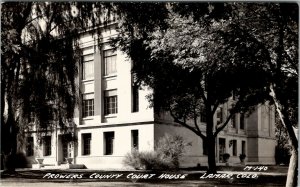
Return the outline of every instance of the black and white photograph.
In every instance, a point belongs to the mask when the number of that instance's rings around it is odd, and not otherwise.
[[[180,186],[185,187],[220,187],[224,186],[279,187],[298,187],[298,83],[299,7],[297,2],[195,1],[151,1],[120,2],[98,1],[3,1],[1,5],[1,150],[0,185],[5,187],[58,186],[115,187],[119,186],[148,187]]]

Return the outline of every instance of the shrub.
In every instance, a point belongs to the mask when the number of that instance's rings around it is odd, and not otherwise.
[[[141,152],[140,155],[140,160],[142,167],[142,169],[151,170],[162,169],[166,169],[168,168],[166,164],[159,156],[156,151],[152,151],[150,152]]]
[[[133,149],[131,153],[128,153],[125,155],[125,159],[123,161],[123,165],[126,165],[132,167],[137,170],[140,169],[142,169],[142,166],[140,157],[140,153],[135,149]]]
[[[230,159],[230,154],[226,153],[223,154],[223,159],[225,162],[228,161],[229,157]]]
[[[168,164],[170,168],[178,169],[179,167],[179,158],[183,155],[186,150],[186,147],[191,145],[191,143],[186,143],[188,142],[184,141],[183,137],[176,135],[177,136],[172,136],[168,134],[167,134],[159,140],[156,146],[156,150],[158,154],[161,158],[163,160]]]
[[[289,164],[290,156],[290,149],[289,147],[277,146],[275,148],[275,158],[276,164],[284,164],[288,165]]]
[[[246,157],[246,155],[244,154],[240,154],[239,157],[241,160],[245,159]]]
[[[143,170],[147,169],[145,170],[161,169],[161,164],[158,156],[156,152],[152,151],[146,152],[140,152],[134,149],[131,153],[127,153],[123,162],[124,165],[130,166],[137,170],[143,169]]]
[[[7,158],[4,160],[6,168],[24,168],[28,167],[28,161],[24,153],[17,153],[17,154],[13,156],[9,155],[5,157]]]
[[[124,160],[123,159],[123,164],[134,168],[135,169],[144,169],[148,170],[165,169],[178,169],[179,167],[179,159],[183,154],[187,145],[191,145],[184,141],[182,137],[178,136],[173,136],[167,135],[165,136],[159,140],[156,146],[156,151],[154,151],[140,152],[134,149],[131,153],[127,153]]]

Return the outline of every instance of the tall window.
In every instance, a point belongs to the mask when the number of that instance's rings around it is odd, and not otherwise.
[[[94,116],[94,103],[93,94],[84,94],[83,97],[82,113],[82,115],[83,118],[90,116]]]
[[[240,116],[240,129],[244,129],[245,127],[245,118],[244,113],[241,113]]]
[[[226,153],[226,139],[224,138],[219,138],[219,160],[220,162],[224,162],[223,158],[223,154]],[[230,148],[231,144],[229,141],[229,146]]]
[[[27,156],[33,156],[34,152],[34,146],[33,137],[27,137],[27,139],[26,144],[27,142],[26,147],[26,152]]]
[[[43,152],[44,152],[44,156],[48,156],[51,155],[51,136],[45,136],[43,139],[44,143],[44,147]]]
[[[109,75],[117,72],[116,63],[117,56],[114,50],[112,49],[108,50],[105,50],[104,53],[104,75]]]
[[[231,122],[231,126],[232,128],[236,128],[236,116],[235,113],[232,117]]]
[[[132,86],[132,112],[138,112],[139,110],[139,87],[137,86]]]
[[[139,148],[139,134],[138,130],[131,130],[132,144],[132,148],[138,150]]]
[[[242,154],[246,154],[246,142],[244,141],[242,141],[242,147],[241,148]]]
[[[232,140],[232,155],[235,156],[237,155],[237,141],[236,140]]]
[[[82,138],[83,144],[82,143],[83,147],[83,151],[82,154],[85,155],[90,155],[91,151],[91,133],[84,133],[86,134],[82,134]]]
[[[105,115],[114,114],[116,114],[118,112],[117,95],[117,90],[108,90],[110,91],[105,91],[104,96],[105,96],[104,101],[104,111]]]
[[[113,154],[114,144],[114,132],[104,132],[104,137],[105,147],[104,154],[107,155],[111,155]]]
[[[220,107],[217,113],[217,124],[219,124],[223,123],[223,107]]]
[[[94,78],[94,55],[92,54],[88,54],[90,55],[86,55],[82,57],[82,78],[83,80],[92,79]]]
[[[67,141],[63,141],[62,144],[63,154],[63,158],[65,158],[69,157],[68,152],[68,142]]]

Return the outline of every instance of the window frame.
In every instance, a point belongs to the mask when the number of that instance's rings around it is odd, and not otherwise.
[[[139,112],[139,86],[135,85],[133,85],[132,88],[132,113]]]
[[[82,155],[84,156],[91,155],[91,146],[92,134],[90,133],[82,133]]]
[[[223,122],[223,107],[219,107],[219,108],[217,112],[217,125],[224,123]]]
[[[104,115],[107,116],[112,115],[116,115],[118,112],[118,100],[117,89],[112,89],[114,90],[105,90],[104,93]]]
[[[95,113],[95,109],[94,94],[89,93],[87,94],[83,94],[82,97],[82,105],[81,109],[82,113],[82,118],[88,118],[93,117]]]
[[[34,138],[31,136],[30,136],[26,138],[26,156],[33,156],[34,154]]]
[[[114,150],[115,146],[114,147],[115,132],[113,131],[106,131],[108,132],[103,132],[104,134],[103,133],[104,141],[104,155],[112,155],[114,154]]]
[[[237,156],[237,140],[232,140],[232,156]]]
[[[94,59],[95,57],[93,53],[89,54],[85,54],[81,56],[82,66],[81,65],[82,69],[81,76],[82,76],[82,80],[84,81],[89,80],[93,80],[95,76],[94,67],[95,66]],[[86,71],[84,70],[87,70],[85,64],[86,66],[89,62],[91,65],[91,72],[90,74],[86,74]],[[84,58],[88,56],[92,56],[92,57],[90,60],[89,57],[86,61]],[[86,75],[90,75],[88,76],[86,78]]]
[[[106,76],[115,75],[117,72],[117,56],[116,49],[114,48],[110,48],[112,49],[107,49],[103,50],[102,55],[103,53],[103,75]],[[108,61],[106,60],[110,59],[111,61],[110,60],[110,65],[108,65]],[[108,53],[110,51],[112,51],[111,54],[105,54]],[[112,69],[108,69],[108,67],[110,68]]]
[[[50,136],[44,136],[43,139],[43,156],[51,156],[52,154],[52,137]]]
[[[243,140],[241,142],[241,152],[242,154],[246,154],[246,142],[247,141]]]
[[[241,130],[245,130],[245,115],[246,114],[242,113],[240,115],[240,128]]]
[[[131,148],[137,150],[139,150],[139,130],[135,129],[133,130],[131,130]]]
[[[231,128],[236,128],[236,124],[237,126],[236,121],[236,114],[233,114],[233,115],[231,119]]]

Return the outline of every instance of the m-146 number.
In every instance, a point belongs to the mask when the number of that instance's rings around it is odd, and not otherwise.
[[[266,166],[247,166],[242,170],[247,171],[267,171],[268,169],[268,167]]]

